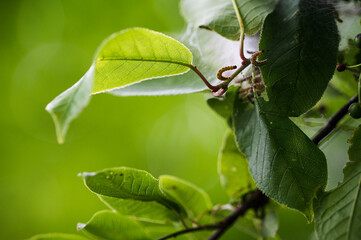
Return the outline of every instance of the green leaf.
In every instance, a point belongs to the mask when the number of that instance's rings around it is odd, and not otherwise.
[[[34,236],[27,240],[86,240],[89,239],[78,235],[73,234],[55,233],[49,233],[45,234],[42,234]]]
[[[249,172],[248,167],[248,162],[245,155],[239,151],[236,145],[234,135],[232,131],[228,130],[225,135],[218,159],[218,173],[219,173],[222,186],[224,187],[228,195],[235,198],[238,198],[256,187],[253,179]]]
[[[224,97],[214,97],[207,99],[207,102],[208,106],[212,108],[219,115],[227,120],[228,118],[232,117],[234,105],[234,100],[237,95],[239,88],[240,87],[230,86],[226,93]]]
[[[237,64],[241,61],[239,55],[239,43],[231,41],[209,31],[205,31],[201,29],[190,26],[188,26],[187,31],[183,32],[181,37],[178,37],[180,41],[186,44],[190,49],[194,56],[194,60],[193,63],[213,85],[219,84],[220,82],[216,77],[217,71],[223,67]],[[153,79],[150,81],[143,81],[136,84],[113,90],[109,93],[119,96],[169,95],[186,94],[203,91],[208,89],[198,76],[192,71],[190,71],[184,74],[165,78]],[[254,46],[252,49],[250,45],[250,50],[258,49],[258,46]],[[245,69],[242,74],[247,71]]]
[[[109,211],[100,211],[95,214],[86,224],[78,223],[78,230],[83,232],[86,235],[95,239],[100,240],[142,240],[151,239],[143,228],[141,224],[137,221],[127,216],[120,215],[120,214]]]
[[[66,133],[69,127],[70,122],[80,114],[83,109],[87,106],[90,100],[90,95],[92,90],[94,71],[93,65],[88,71],[82,78],[82,79],[70,88],[58,96],[46,106],[46,110],[49,112],[52,117],[55,124],[56,130],[57,139],[60,144],[64,143]]]
[[[96,56],[95,63],[95,73],[93,93],[98,93],[125,86],[149,79],[174,75],[184,73],[188,71],[193,59],[192,53],[181,43],[161,33],[141,28],[134,28],[124,30],[111,36],[103,42]]]
[[[239,101],[235,102],[234,125],[236,140],[238,146],[246,155],[249,162],[250,171],[258,187],[267,195],[280,203],[303,212],[310,222],[313,218],[312,201],[315,196],[317,191],[325,187],[327,179],[327,168],[325,156],[316,146],[287,116],[280,112],[278,107],[260,98],[255,100],[255,108],[247,103]]]
[[[261,234],[263,238],[272,238],[276,237],[276,235],[279,225],[279,221],[277,215],[275,211],[270,211],[265,217],[262,222],[261,233]]]
[[[273,9],[277,1],[275,0],[237,0],[237,7],[234,6],[231,0],[227,1],[219,1],[215,0],[201,1],[183,0],[181,4],[183,14],[191,24],[215,31],[222,36],[231,40],[239,40],[241,31],[239,21],[237,17],[236,11],[238,11],[242,19],[246,35],[253,35],[257,33],[261,27],[265,18]]]
[[[174,221],[179,221],[179,217],[177,216],[175,212],[162,205],[157,202],[151,201],[143,201],[131,199],[122,199],[111,197],[103,196],[99,195],[99,197],[108,207],[122,215],[126,215],[138,220],[143,221],[154,223],[163,223]]]
[[[54,99],[45,109],[53,116],[56,127],[59,144],[63,142],[70,122],[86,107],[90,99],[89,93],[99,93],[131,85],[145,80],[182,74],[188,71],[193,59],[192,53],[181,43],[161,33],[141,28],[131,28],[114,34],[105,40],[100,47],[95,57],[94,62],[91,68],[78,83]]]
[[[276,105],[290,116],[297,116],[305,112],[317,103],[325,90],[329,81],[333,74],[336,64],[339,40],[337,28],[334,18],[333,8],[324,1],[314,0],[281,0],[275,8],[275,11],[266,18],[263,28],[259,48],[266,51],[259,59],[268,59],[268,63],[261,67],[262,75],[265,83],[268,96],[271,102]]]
[[[355,80],[355,78],[352,72],[347,71],[341,72],[335,71],[335,72],[332,79],[331,78],[330,85],[332,86],[340,92],[349,98],[353,97],[353,96],[358,92],[354,90],[357,89],[357,83]]]
[[[349,155],[351,162],[348,162],[344,170],[344,180],[338,187],[328,192],[320,193],[318,199],[315,200],[315,207],[316,229],[320,240],[344,240],[356,240],[360,238],[361,220],[361,157],[360,153],[361,145],[361,126],[354,132],[350,141],[351,145],[349,149]]]
[[[118,168],[113,168],[91,173],[83,173],[84,183],[94,193],[104,196],[125,199],[131,199],[143,201],[155,201],[171,209],[181,212],[183,210],[178,203],[171,197],[167,195],[160,189],[158,180],[148,173],[146,171],[123,167]]]
[[[349,141],[351,144],[348,151],[350,161],[361,161],[361,125],[356,129],[355,129],[351,138]]]
[[[200,218],[208,211],[212,209],[212,203],[208,195],[205,191],[190,183],[178,178],[173,176],[163,175],[158,178],[159,180],[160,188],[167,193],[177,200],[183,207],[186,211],[188,216],[194,220],[198,220]]]

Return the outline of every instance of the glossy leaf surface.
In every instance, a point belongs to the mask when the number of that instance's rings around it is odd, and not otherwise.
[[[181,211],[181,207],[169,196],[163,193],[159,186],[159,181],[151,175],[145,171],[123,167],[118,168],[108,169],[92,173],[83,173],[84,183],[94,193],[104,196],[125,199],[131,199],[145,201],[155,201],[171,209]]]
[[[231,131],[227,131],[223,141],[223,144],[220,151],[218,159],[218,173],[219,173],[222,186],[224,187],[228,195],[235,198],[240,197],[245,193],[255,188],[256,186],[251,175],[250,174],[248,168],[248,162],[245,155],[239,151],[236,145],[234,135]]]
[[[261,67],[262,76],[267,87],[267,93],[271,102],[276,105],[290,116],[297,116],[305,112],[318,102],[325,90],[327,85],[333,74],[335,68],[339,41],[338,33],[334,18],[332,7],[323,1],[315,0],[281,0],[277,5],[274,12],[267,16],[264,24],[260,42],[259,49],[265,50],[264,54],[260,56],[260,60],[268,59],[268,63]]]
[[[234,126],[237,143],[239,147],[246,155],[249,162],[250,171],[258,187],[267,195],[280,203],[296,209],[304,213],[308,220],[313,220],[312,202],[317,191],[326,185],[327,177],[327,169],[325,156],[307,136],[285,115],[279,111],[278,107],[260,98],[255,100],[255,107],[245,102],[236,101],[234,117]]]

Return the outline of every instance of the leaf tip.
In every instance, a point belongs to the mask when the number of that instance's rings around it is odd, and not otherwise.
[[[81,177],[84,179],[88,178],[89,177],[95,176],[97,173],[95,172],[83,172],[81,173],[77,173],[79,174],[76,176]]]
[[[86,224],[82,223],[78,223],[77,226],[77,231],[80,231],[86,227]]]

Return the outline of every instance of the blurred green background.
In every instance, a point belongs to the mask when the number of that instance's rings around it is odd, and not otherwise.
[[[220,185],[216,169],[217,155],[227,125],[206,106],[204,94],[196,94],[185,96],[157,97],[136,97],[120,98],[105,94],[95,96],[87,110],[71,125],[66,144],[57,145],[53,121],[44,108],[53,98],[76,82],[90,66],[93,53],[104,38],[112,33],[129,27],[140,26],[167,33],[181,31],[186,26],[179,12],[177,0],[38,0],[6,1],[2,0],[0,8],[1,43],[0,74],[2,86],[0,90],[1,111],[0,126],[0,188],[1,210],[0,239],[24,239],[38,233],[55,232],[76,233],[76,222],[85,222],[97,211],[106,207],[85,188],[77,173],[84,171],[94,171],[109,167],[128,166],[147,170],[155,176],[162,174],[171,174],[190,181],[203,188],[210,194],[214,203],[226,203],[228,200]],[[312,228],[300,214],[283,209],[280,213],[281,223],[280,235],[285,239],[309,239]],[[231,233],[223,239],[241,239]]]

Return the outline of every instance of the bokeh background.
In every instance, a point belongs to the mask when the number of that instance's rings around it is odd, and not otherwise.
[[[225,123],[207,107],[204,94],[164,97],[132,97],[124,98],[103,94],[93,97],[89,107],[72,123],[65,145],[57,145],[52,119],[45,110],[46,104],[77,81],[90,66],[93,53],[104,38],[112,33],[129,27],[140,26],[167,33],[172,33],[184,30],[185,24],[179,12],[178,0],[14,0],[10,1],[0,0],[0,83],[0,234],[0,239],[25,239],[38,233],[55,232],[76,233],[76,222],[86,222],[96,211],[106,208],[99,200],[85,188],[77,173],[85,171],[94,171],[109,167],[126,166],[147,170],[155,176],[170,174],[186,179],[205,189],[210,195],[214,203],[225,203],[229,200],[220,185],[216,169],[217,155],[226,127]],[[280,236],[284,239],[309,239],[313,228],[299,213],[284,209],[279,214],[281,222]],[[248,239],[234,235],[231,231],[224,239]]]

